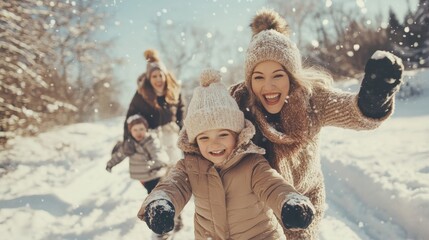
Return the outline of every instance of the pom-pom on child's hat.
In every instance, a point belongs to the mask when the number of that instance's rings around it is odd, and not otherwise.
[[[147,62],[146,75],[147,78],[150,78],[151,73],[155,70],[160,70],[166,74],[167,74],[167,70],[163,62],[160,60],[159,55],[157,51],[153,49],[148,49],[144,52],[144,56]]]
[[[289,37],[289,28],[287,22],[278,13],[273,10],[264,8],[256,13],[250,26],[252,28],[253,36],[246,53],[245,62],[245,74],[247,87],[250,87],[251,76],[254,69],[257,64],[266,61],[276,61],[285,67],[288,72],[293,73],[297,73],[302,68],[301,55],[296,45]]]
[[[143,124],[147,130],[149,128],[148,123],[146,119],[142,116],[138,114],[136,114],[128,117],[126,121],[127,123],[128,130],[131,131],[131,129],[134,125],[139,124]]]
[[[203,70],[200,76],[200,86],[195,89],[191,100],[189,104],[186,117],[184,120],[184,125],[190,143],[194,143],[196,136],[205,131],[216,129],[227,129],[239,133],[244,128],[245,122],[243,113],[239,108],[236,102],[230,95],[225,85],[221,84],[221,76],[218,71],[211,69]]]

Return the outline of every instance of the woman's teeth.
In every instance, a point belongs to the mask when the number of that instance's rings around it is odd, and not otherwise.
[[[276,94],[268,94],[264,95],[265,100],[269,103],[277,103],[275,102],[279,101],[280,97],[280,94],[278,93]]]

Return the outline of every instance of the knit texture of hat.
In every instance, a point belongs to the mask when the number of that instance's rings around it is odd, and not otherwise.
[[[269,60],[278,62],[285,67],[287,71],[294,73],[298,72],[302,66],[300,53],[295,43],[290,40],[288,32],[289,30],[286,21],[275,11],[267,9],[263,9],[258,11],[253,20],[250,26],[252,27],[253,36],[246,53],[245,62],[245,70],[246,84],[250,85],[251,76],[254,69],[258,63]]]
[[[239,108],[235,100],[230,95],[225,86],[221,82],[221,76],[219,72],[215,70],[209,69],[203,71],[200,76],[200,86],[195,89],[191,100],[189,104],[186,117],[184,120],[184,124],[188,137],[189,143],[194,143],[196,136],[205,131],[216,129],[227,129],[239,133],[244,127],[245,122],[243,113]]]
[[[158,69],[164,72],[165,73],[167,73],[167,70],[164,64],[160,59],[157,51],[153,49],[149,49],[144,52],[144,56],[147,61],[146,74],[147,77],[150,78],[150,76],[153,71]]]

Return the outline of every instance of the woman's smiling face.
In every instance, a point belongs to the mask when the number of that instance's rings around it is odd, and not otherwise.
[[[166,93],[164,93],[166,81],[166,77],[164,73],[161,70],[157,69],[153,71],[152,72],[150,75],[150,82],[157,96],[162,96]]]
[[[256,66],[252,73],[251,78],[251,83],[252,91],[256,97],[263,106],[268,113],[274,114],[279,113],[282,108],[289,93],[290,85],[290,80],[288,75],[284,68],[278,62],[272,61],[265,61],[256,65]]]

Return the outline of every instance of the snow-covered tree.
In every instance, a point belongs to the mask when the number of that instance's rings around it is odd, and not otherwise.
[[[390,9],[389,30],[389,40],[391,41],[394,52],[404,60],[406,67],[411,68],[429,67],[429,0],[420,0],[417,8],[415,12],[408,11],[404,19],[402,25],[398,20],[394,12]]]
[[[34,134],[53,125],[69,123],[79,120],[84,120],[94,116],[94,109],[101,110],[110,113],[110,109],[119,110],[115,93],[111,89],[116,84],[112,73],[112,65],[116,62],[107,54],[106,50],[110,43],[106,41],[98,41],[95,35],[106,16],[102,9],[90,1],[79,0],[58,2],[45,0],[34,1],[28,0],[20,1],[0,1],[0,50],[2,57],[0,61],[0,143],[4,144],[8,139],[18,134]]]

